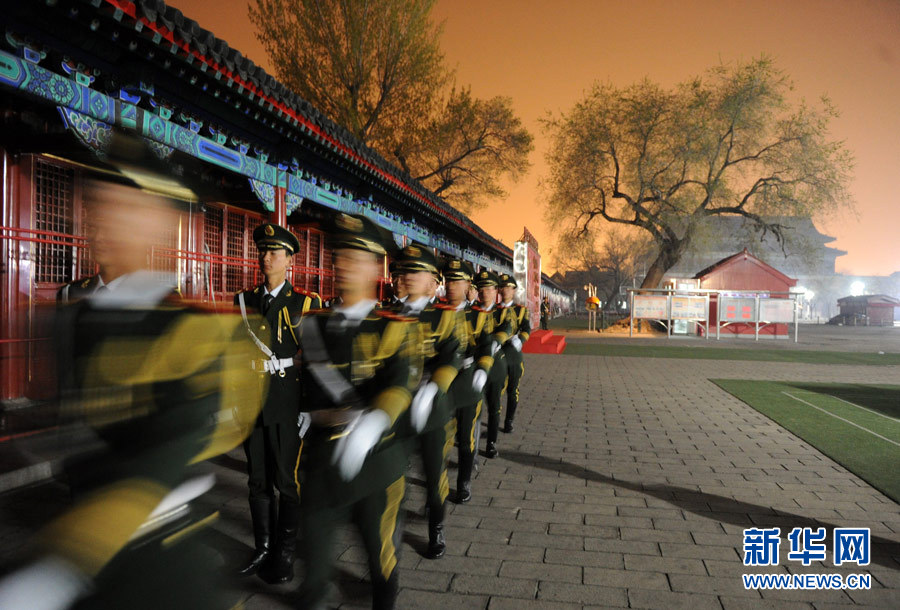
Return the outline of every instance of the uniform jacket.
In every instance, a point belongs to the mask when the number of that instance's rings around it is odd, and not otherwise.
[[[316,293],[298,289],[286,283],[272,302],[266,314],[262,315],[262,304],[265,291],[263,285],[242,292],[250,326],[253,333],[272,350],[278,358],[293,358],[297,353],[299,345],[299,332],[301,316],[312,310],[321,308],[321,298]],[[261,415],[261,424],[266,425],[296,425],[300,398],[300,377],[298,368],[294,366],[286,369],[286,375],[282,378],[278,373],[268,376],[269,389]],[[257,349],[259,359],[265,359],[266,355]],[[238,305],[238,294],[233,302]]]
[[[517,333],[524,344],[527,341],[531,333],[530,316],[530,312],[528,308],[521,305],[513,304],[512,306],[504,308],[505,313],[505,317],[509,320],[511,329],[510,338]]]
[[[464,360],[472,359],[472,365],[463,368],[451,386],[450,393],[453,404],[457,407],[465,406],[475,403],[481,399],[481,393],[475,391],[472,385],[473,374],[477,368],[489,373],[493,364],[492,341],[490,334],[487,330],[487,321],[491,314],[467,305],[462,311],[463,315],[460,319],[457,333],[464,350]]]
[[[61,398],[70,415],[79,415],[103,443],[102,449],[67,465],[68,478],[81,502],[45,528],[38,543],[63,556],[88,575],[95,575],[128,543],[129,539],[169,490],[181,481],[190,463],[231,449],[242,437],[222,446],[215,442],[221,409],[232,406],[223,394],[227,379],[236,379],[226,372],[227,357],[244,348],[239,318],[187,308],[174,294],[156,306],[137,305],[123,308],[100,308],[86,298],[70,305],[66,344],[72,348],[65,356],[74,381]],[[243,393],[251,422],[258,412],[260,399],[251,392]],[[237,357],[249,357],[250,351],[237,352]]]
[[[422,368],[421,359],[413,345],[418,331],[414,320],[376,307],[357,325],[350,325],[342,329],[337,324],[328,324],[335,313],[331,310],[322,310],[311,313],[303,322],[300,340],[302,352],[301,378],[303,391],[302,411],[332,410],[339,412],[349,408],[380,409],[389,416],[391,423],[381,442],[367,459],[360,474],[349,482],[343,482],[331,462],[333,448],[343,432],[312,428],[305,440],[306,482],[304,501],[327,502],[332,505],[346,503],[366,495],[396,480],[406,470],[411,434],[406,417],[412,394],[420,379]],[[358,402],[354,404],[337,404],[310,369],[309,355],[313,353],[308,325],[316,325],[332,367],[353,386]]]

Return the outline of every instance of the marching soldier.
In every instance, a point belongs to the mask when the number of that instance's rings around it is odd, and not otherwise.
[[[502,408],[501,397],[507,386],[508,373],[505,355],[501,347],[511,335],[511,326],[504,309],[496,306],[499,282],[498,276],[491,271],[483,270],[476,275],[475,284],[479,293],[479,305],[475,309],[487,314],[485,330],[492,339],[491,353],[494,358],[484,389],[488,412],[488,432],[486,454],[487,458],[495,458],[498,454],[496,446],[499,428],[499,419]]]
[[[391,297],[383,299],[381,303],[382,307],[395,309],[403,306],[408,297],[402,284],[396,261],[392,261],[389,265],[389,271],[391,279]]]
[[[419,318],[419,346],[424,363],[423,376],[410,408],[410,416],[414,429],[420,433],[420,445],[426,482],[429,544],[425,556],[430,559],[440,558],[445,552],[444,526],[445,502],[449,492],[447,473],[447,460],[456,432],[456,421],[451,416],[451,404],[446,395],[462,364],[460,341],[457,334],[458,320],[463,315],[450,305],[434,304],[432,288],[439,273],[437,259],[429,247],[413,243],[402,250],[397,261],[402,283],[409,297],[400,311],[402,315]]]
[[[457,503],[467,503],[471,498],[471,479],[477,447],[478,430],[483,400],[483,390],[493,363],[491,348],[493,342],[486,330],[488,313],[469,306],[466,297],[475,273],[470,263],[459,259],[448,259],[442,270],[446,287],[448,304],[457,311],[463,313],[457,333],[464,350],[462,368],[450,387],[449,397],[455,412],[458,444]]]
[[[112,290],[122,281],[121,277],[134,269],[146,266],[146,257],[129,261],[130,250],[127,243],[135,236],[121,232],[122,211],[105,209],[103,204],[86,199],[87,211],[86,235],[92,258],[99,268],[99,272],[91,276],[78,279],[64,285],[58,290],[56,298],[58,304],[65,305],[90,296],[99,291]]]
[[[35,539],[26,564],[0,581],[1,608],[233,608],[199,539],[211,518],[194,521],[187,529],[173,529],[177,508],[213,485],[212,474],[189,480],[193,464],[229,450],[240,442],[261,408],[259,386],[240,382],[252,348],[242,335],[238,316],[216,314],[185,303],[173,292],[175,278],[148,269],[148,252],[178,221],[170,201],[134,188],[85,180],[84,187],[103,240],[116,241],[117,283],[115,290],[96,292],[69,305],[70,314],[60,332],[69,335],[61,356],[70,374],[59,403],[65,414],[91,428],[99,447],[66,463],[66,474],[76,499],[75,504],[45,526]]]
[[[256,287],[238,293],[233,300],[240,308],[247,331],[258,349],[258,358],[252,362],[252,368],[268,378],[269,390],[263,409],[250,435],[244,443],[248,472],[249,498],[255,545],[254,554],[239,574],[250,575],[258,573],[274,584],[292,580],[299,518],[299,496],[296,472],[301,443],[298,433],[300,386],[299,374],[293,359],[298,352],[300,318],[310,310],[322,307],[318,294],[297,289],[285,280],[292,256],[299,250],[299,242],[291,232],[279,225],[268,223],[255,228],[253,235],[259,254],[259,262],[265,281]],[[274,499],[276,488],[279,496],[277,506]]]
[[[392,243],[392,237],[364,216],[339,214],[334,221],[335,283],[342,305],[334,309],[320,311],[306,317],[301,328],[302,373],[304,398],[303,408],[310,412],[311,426],[305,439],[304,458],[301,468],[303,488],[303,551],[307,576],[301,588],[301,608],[319,608],[325,603],[334,560],[332,545],[338,527],[351,520],[360,532],[367,554],[373,589],[373,608],[393,608],[398,591],[397,557],[402,531],[400,506],[405,492],[405,476],[412,436],[406,414],[422,367],[412,350],[416,321],[377,307],[376,288],[381,272],[380,260]]]
[[[470,284],[470,286],[466,293],[466,300],[468,305],[472,306],[476,304],[478,300],[478,293],[477,289],[474,284]]]
[[[507,274],[500,274],[500,287],[501,307],[505,310],[507,318],[510,324],[510,335],[503,347],[508,369],[507,400],[507,408],[505,418],[504,433],[511,433],[519,399],[519,385],[524,372],[524,359],[522,355],[522,347],[529,337],[531,332],[530,321],[530,313],[527,307],[520,305],[516,305],[514,301],[517,284],[515,278]]]

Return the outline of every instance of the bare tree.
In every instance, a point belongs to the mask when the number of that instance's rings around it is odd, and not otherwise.
[[[483,206],[490,197],[504,196],[503,179],[517,180],[528,168],[528,154],[533,150],[532,137],[513,113],[511,99],[500,97],[484,100],[473,98],[468,88],[456,88],[452,72],[445,65],[439,44],[441,27],[432,22],[430,14],[436,0],[254,0],[248,14],[280,80],[337,123],[458,208],[467,211]]]
[[[598,84],[568,112],[544,121],[552,143],[547,158],[550,166],[547,218],[558,231],[581,233],[598,221],[639,227],[653,239],[658,250],[641,287],[657,288],[665,272],[681,258],[704,219],[717,214],[741,215],[783,242],[785,227],[776,217],[808,217],[853,204],[848,189],[853,159],[842,143],[828,138],[828,124],[837,113],[826,98],[817,110],[803,102],[789,102],[791,83],[766,57],[746,63],[713,68],[704,75],[667,91],[647,80],[623,89]]]
[[[622,288],[631,284],[634,278],[638,277],[653,254],[653,245],[651,240],[641,233],[620,228],[610,228],[602,233],[596,228],[592,227],[578,235],[570,233],[560,237],[555,260],[558,269],[576,273],[597,287],[599,297],[604,304],[604,309],[618,309],[619,296]]]

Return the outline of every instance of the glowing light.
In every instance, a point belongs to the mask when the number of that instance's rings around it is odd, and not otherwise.
[[[859,281],[854,281],[850,287],[850,292],[851,296],[859,296],[863,295],[865,290],[865,286],[863,282]]]

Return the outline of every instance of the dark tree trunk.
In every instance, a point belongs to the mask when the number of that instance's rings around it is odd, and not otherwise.
[[[660,249],[656,258],[650,266],[640,288],[651,289],[658,288],[662,280],[665,273],[678,262],[686,249],[690,238],[686,236],[678,241],[665,241],[660,244]]]

